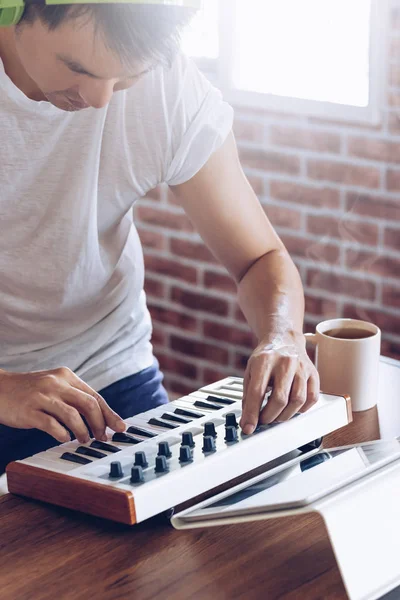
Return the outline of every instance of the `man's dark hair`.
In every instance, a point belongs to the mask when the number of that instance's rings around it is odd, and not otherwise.
[[[80,18],[94,19],[96,33],[102,34],[106,43],[110,50],[118,54],[123,63],[129,64],[134,60],[143,62],[147,61],[156,64],[170,65],[179,46],[182,30],[189,23],[196,11],[193,9],[180,6],[161,5],[115,4],[96,4],[44,5],[32,4],[27,6],[18,27],[22,27],[26,24],[31,24],[38,18],[51,31],[56,29],[67,21],[76,20]]]

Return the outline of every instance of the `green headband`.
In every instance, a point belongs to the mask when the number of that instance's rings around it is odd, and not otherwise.
[[[202,5],[202,0],[38,0],[0,0],[0,27],[15,25],[19,22],[23,14],[25,6],[30,4],[43,5],[56,5],[79,4],[131,4],[154,5],[180,6],[190,8],[199,9]]]

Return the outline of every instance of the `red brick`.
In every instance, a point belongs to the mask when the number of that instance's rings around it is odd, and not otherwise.
[[[272,224],[276,227],[283,227],[296,230],[301,229],[302,213],[296,210],[283,207],[269,204],[263,207],[268,217]]]
[[[211,344],[208,344],[198,340],[190,339],[186,339],[175,335],[171,335],[171,339],[170,341],[172,349],[189,357],[196,357],[220,364],[227,365],[229,361],[229,354],[228,350],[217,347]]]
[[[161,274],[185,281],[191,283],[197,283],[198,279],[196,268],[184,265],[175,260],[155,256],[146,254],[145,257],[145,265],[147,271]]]
[[[382,219],[400,221],[400,203],[398,199],[390,199],[382,197],[355,193],[349,193],[346,200],[347,204],[347,210],[353,214],[357,214]]]
[[[177,327],[183,330],[194,332],[197,331],[197,320],[193,317],[172,309],[158,306],[148,301],[148,307],[153,320],[159,322]]]
[[[379,255],[370,252],[355,250],[348,250],[346,253],[346,263],[348,268],[353,270],[366,272],[389,277],[399,277],[400,273],[400,259],[396,259],[391,257]]]
[[[227,371],[219,370],[215,369],[205,368],[203,371],[203,377],[204,385],[209,385],[225,378],[232,375],[232,374],[231,370]]]
[[[375,246],[378,242],[378,229],[377,225],[355,221],[345,220],[344,216],[340,219],[329,216],[309,215],[307,219],[307,231],[315,235],[327,236],[340,239],[344,241],[351,241]]]
[[[263,142],[264,136],[264,128],[263,124],[258,121],[249,121],[237,118],[234,123],[233,130],[235,135],[238,140],[242,140],[254,142]]]
[[[150,200],[157,201],[157,202],[162,200],[163,187],[161,186],[157,186],[157,187],[151,190],[146,194],[145,198]]]
[[[136,214],[137,220],[162,227],[162,228],[167,229],[183,231],[193,231],[193,227],[188,218],[185,214],[183,214],[161,209],[144,206],[138,206]]]
[[[240,156],[241,162],[244,167],[258,169],[270,172],[277,172],[294,175],[300,174],[300,159],[296,156],[291,156],[270,151],[252,149],[250,148],[240,148]]]
[[[376,288],[375,283],[358,278],[355,278],[343,275],[339,275],[331,272],[326,272],[314,270],[309,270],[307,274],[307,285],[313,289],[320,289],[333,293],[332,297],[334,300],[337,294],[342,294],[358,298],[370,300],[374,300],[376,296]]]
[[[343,128],[343,121],[331,119],[329,119],[322,117],[308,117],[307,122],[311,125],[315,124],[325,126],[331,126],[337,129]],[[359,121],[346,121],[346,128],[350,128],[358,130],[373,131],[378,131],[382,129],[381,124],[360,123]]]
[[[317,241],[318,242],[312,241],[304,237],[298,237],[281,234],[281,238],[285,246],[290,254],[295,257],[307,258],[316,262],[322,262],[332,264],[338,264],[340,260],[340,248],[337,246]]]
[[[217,289],[221,290],[225,292],[237,293],[237,288],[236,284],[233,279],[229,276],[218,273],[211,271],[206,271],[204,274],[204,286],[208,289]]]
[[[202,243],[185,240],[177,238],[170,238],[170,249],[171,253],[180,257],[184,257],[188,259],[193,259],[197,261],[200,261],[212,263],[216,263],[216,260],[206,246]]]
[[[398,65],[392,64],[389,69],[389,81],[391,86],[396,87],[400,87],[400,66]]]
[[[203,322],[203,335],[207,338],[217,339],[217,340],[232,344],[254,349],[257,343],[254,335],[249,329],[243,330],[236,327],[223,325],[213,322]]]
[[[360,137],[353,137],[348,140],[348,151],[351,156],[363,158],[368,160],[381,161],[387,163],[400,163],[400,144],[398,143],[372,138]]]
[[[235,311],[235,320],[240,322],[241,323],[247,323],[247,321],[240,307],[238,305]]]
[[[399,286],[387,285],[383,286],[383,306],[392,306],[400,310],[400,281]]]
[[[387,172],[386,186],[389,191],[398,192],[400,192],[400,170],[396,170],[390,169]]]
[[[341,140],[339,135],[328,132],[316,131],[311,129],[299,128],[292,128],[280,126],[271,126],[270,135],[270,139],[272,144],[302,149],[306,149],[320,152],[339,153],[341,146]]]
[[[339,316],[339,309],[336,301],[323,298],[318,298],[306,295],[305,300],[305,313],[320,316],[326,318],[335,318]]]
[[[188,379],[197,379],[198,369],[196,365],[184,361],[173,357],[167,354],[160,352],[157,353],[157,358],[160,364],[161,370],[164,372],[172,372],[173,375],[180,375]]]
[[[383,339],[381,347],[381,354],[384,356],[392,358],[396,360],[400,360],[400,341],[396,342],[391,341],[384,339]]]
[[[160,281],[151,278],[146,275],[144,288],[147,295],[152,296],[159,298],[164,298],[166,294],[166,287],[164,283]]]
[[[381,328],[382,332],[396,335],[400,335],[400,317],[396,315],[387,314],[375,309],[367,309],[360,307],[356,307],[349,304],[344,306],[344,317],[349,318],[353,318],[371,322]]]
[[[167,335],[165,331],[163,330],[161,326],[156,323],[155,323],[153,327],[152,337],[151,341],[154,346],[161,346],[165,347],[167,343]]]
[[[380,170],[374,167],[367,167],[337,162],[310,160],[308,163],[308,174],[312,179],[321,180],[325,180],[346,185],[353,185],[374,188],[378,188],[380,184]]]
[[[400,229],[393,229],[389,228],[385,230],[384,241],[385,246],[389,247],[395,250],[400,251]],[[400,272],[399,274],[399,279],[400,277]]]
[[[388,96],[388,103],[390,107],[396,108],[400,108],[400,91],[396,90],[390,90]],[[393,116],[397,118],[396,119],[398,122],[400,120],[396,112],[392,113],[391,112],[389,116]]]
[[[397,113],[390,113],[389,116],[388,122],[389,132],[392,134],[397,136],[400,135],[400,119]],[[398,108],[400,108],[400,93],[397,97],[398,103]],[[390,102],[394,102],[393,96],[390,100]]]
[[[340,207],[340,195],[339,190],[322,187],[309,187],[293,183],[276,180],[270,181],[270,194],[272,198],[298,204],[322,208],[330,208],[334,209]]]
[[[166,374],[165,381],[164,383],[169,395],[177,397],[177,398],[185,396],[193,392],[197,386],[190,385],[171,377],[169,374]]]
[[[210,297],[200,293],[199,291],[192,292],[175,287],[173,287],[171,291],[171,300],[185,307],[193,310],[202,311],[219,315],[220,316],[227,316],[229,309],[229,305],[227,301],[223,299]]]
[[[253,190],[257,196],[262,196],[264,193],[264,182],[262,178],[260,177],[255,176],[251,175],[247,175],[247,178]]]
[[[165,237],[163,233],[145,230],[139,227],[137,228],[139,235],[143,247],[155,249],[160,250],[165,250],[166,241]]]

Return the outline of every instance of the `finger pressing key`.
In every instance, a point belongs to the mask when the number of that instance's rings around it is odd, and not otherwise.
[[[267,389],[270,376],[270,366],[265,367],[260,360],[260,364],[258,367],[255,363],[246,381],[246,392],[243,401],[243,410],[240,423],[244,434],[247,435],[251,435],[257,427],[260,415],[260,411]]]
[[[120,432],[125,432],[126,426],[122,418],[117,413],[112,410],[101,395],[84,382],[77,376],[71,372],[71,385],[76,388],[95,398],[102,413],[106,426],[110,427],[113,431]]]
[[[107,439],[105,432],[106,425],[101,408],[100,407],[98,401],[94,396],[87,394],[76,388],[71,387],[63,396],[64,401],[78,410],[80,414],[84,416],[89,427],[95,438],[99,440],[106,441]]]

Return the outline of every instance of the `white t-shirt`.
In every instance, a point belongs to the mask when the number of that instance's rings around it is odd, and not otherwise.
[[[96,390],[152,365],[151,322],[143,289],[144,275],[143,254],[136,229],[132,222],[133,203],[162,181],[174,185],[188,181],[197,173],[226,138],[232,127],[233,111],[189,59],[179,55],[170,70],[160,67],[148,74],[131,89],[115,94],[109,106],[100,110],[88,109],[75,113],[64,112],[47,103],[29,100],[8,78],[0,60],[0,368],[13,372],[32,371],[68,366]]]

